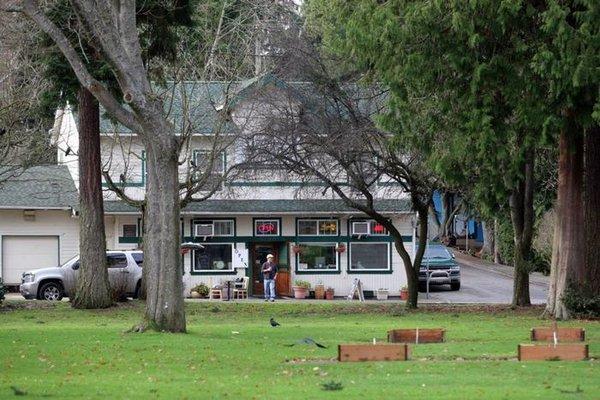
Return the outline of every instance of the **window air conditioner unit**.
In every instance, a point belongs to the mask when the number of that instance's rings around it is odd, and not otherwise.
[[[355,235],[366,235],[370,234],[370,226],[369,222],[363,221],[361,222],[352,222],[352,234]]]
[[[213,236],[214,232],[214,226],[211,222],[210,224],[196,224],[195,227],[194,235],[198,237],[204,237]]]

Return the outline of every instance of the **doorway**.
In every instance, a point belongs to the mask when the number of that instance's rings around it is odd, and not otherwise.
[[[252,294],[256,296],[264,295],[264,289],[261,268],[264,262],[266,262],[268,254],[273,254],[275,258],[275,263],[279,264],[278,244],[274,243],[257,243],[253,245],[252,254]]]

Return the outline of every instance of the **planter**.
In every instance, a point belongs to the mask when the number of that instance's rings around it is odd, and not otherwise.
[[[397,329],[388,331],[388,342],[393,343],[437,343],[444,342],[445,330],[438,328],[434,328],[432,329]]]
[[[400,299],[403,300],[408,300],[409,295],[408,290],[403,288],[400,292]]]
[[[190,294],[191,298],[200,298],[201,296],[199,292],[195,291],[191,291]]]
[[[334,289],[330,288],[328,288],[325,292],[325,299],[328,300],[333,300],[334,298]]]
[[[387,290],[377,290],[376,292],[376,296],[377,300],[387,300],[388,298],[389,291]]]
[[[324,299],[325,297],[325,287],[322,285],[316,285],[314,291],[315,295],[315,299]]]
[[[585,329],[581,328],[575,328],[564,327],[560,328],[556,328],[556,333],[557,341],[562,342],[572,342],[585,341]],[[531,341],[547,341],[554,342],[554,328],[550,327],[539,327],[531,329]]]
[[[586,360],[589,356],[588,344],[576,343],[570,343],[568,344],[520,344],[518,347],[518,357],[519,361],[559,361],[577,361]]]
[[[344,344],[338,345],[338,361],[343,362],[372,361],[406,361],[409,357],[409,346],[405,343],[400,344]]]
[[[293,286],[294,296],[294,298],[299,299],[304,299],[308,296],[309,290],[308,288],[297,286]]]

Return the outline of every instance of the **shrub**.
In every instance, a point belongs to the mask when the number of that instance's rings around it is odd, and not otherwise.
[[[591,290],[584,287],[583,288],[577,285],[569,284],[563,295],[562,300],[569,311],[576,316],[583,317],[600,317],[600,295],[593,295]]]
[[[310,282],[301,280],[295,280],[294,283],[295,286],[300,287],[307,289],[310,289],[311,285]]]
[[[3,281],[1,277],[0,279],[0,305],[2,304],[5,298],[6,288],[3,284]]]
[[[195,291],[200,294],[201,297],[205,297],[208,296],[209,292],[209,288],[206,284],[202,283],[200,283],[191,289],[191,291]]]

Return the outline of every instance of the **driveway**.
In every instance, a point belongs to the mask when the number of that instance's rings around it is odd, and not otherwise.
[[[510,304],[512,300],[513,284],[512,276],[513,272],[513,267],[496,264],[456,252],[456,259],[461,267],[461,290],[452,292],[448,286],[431,286],[429,299],[426,299],[426,293],[419,293],[419,301],[437,303],[487,303]],[[549,278],[539,273],[531,273],[530,278],[530,295],[532,304],[545,304],[547,295],[549,282]]]

